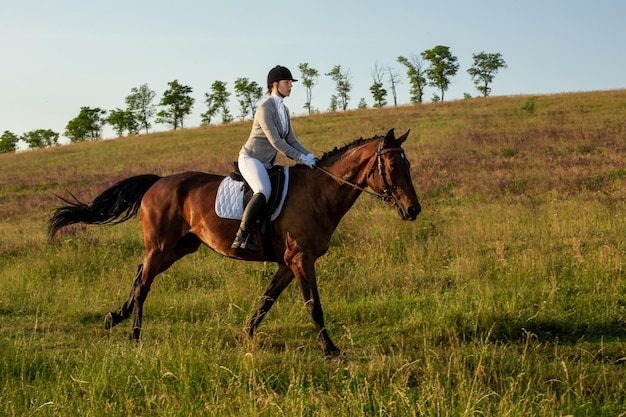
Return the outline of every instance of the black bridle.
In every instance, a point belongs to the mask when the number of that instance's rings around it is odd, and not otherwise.
[[[382,193],[378,193],[368,190],[363,187],[348,181],[318,166],[316,168],[342,183],[350,186],[355,189],[375,197],[394,206],[400,206],[389,190],[389,187],[385,177],[384,166],[381,156],[390,152],[400,152],[405,160],[404,149],[399,147],[382,149],[384,138],[381,138],[378,143],[374,161],[366,178],[366,182],[374,174],[376,166],[382,181],[383,185]]]

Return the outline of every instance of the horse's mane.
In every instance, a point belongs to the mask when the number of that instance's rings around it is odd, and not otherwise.
[[[326,163],[343,154],[350,149],[371,141],[375,139],[380,139],[380,136],[373,136],[375,137],[364,139],[365,138],[360,138],[356,140],[351,143],[347,144],[340,148],[336,147],[332,150],[328,152],[324,153],[319,162],[326,162]]]

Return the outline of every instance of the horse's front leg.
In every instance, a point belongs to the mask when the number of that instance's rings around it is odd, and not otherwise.
[[[313,320],[322,349],[327,357],[335,357],[339,355],[340,351],[331,340],[325,327],[322,307],[319,296],[316,279],[315,268],[315,259],[311,256],[306,254],[298,244],[288,235],[286,242],[288,255],[286,258],[287,263],[295,275],[300,288],[305,300],[307,309]]]
[[[311,273],[305,273],[302,275],[297,276],[300,287],[306,301],[306,307],[313,320],[322,349],[327,357],[334,357],[339,355],[340,351],[333,343],[329,336],[325,326],[321,302],[320,301],[316,283],[316,280],[313,271],[313,277],[311,277]]]
[[[273,305],[282,292],[293,279],[294,277],[293,271],[285,265],[281,264],[277,272],[262,297],[258,307],[251,319],[246,330],[249,337],[253,337],[255,331],[264,317]]]

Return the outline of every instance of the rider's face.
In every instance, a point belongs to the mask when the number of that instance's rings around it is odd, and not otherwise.
[[[290,94],[292,87],[292,81],[290,80],[281,80],[277,82],[276,87],[277,91],[280,95],[284,97],[288,97]]]

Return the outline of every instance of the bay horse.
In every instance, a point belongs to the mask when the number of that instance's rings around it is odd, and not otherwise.
[[[48,224],[48,234],[51,242],[59,228],[76,223],[95,224],[116,224],[127,220],[140,212],[144,238],[145,255],[136,273],[128,299],[119,309],[106,315],[105,328],[110,328],[133,315],[131,338],[140,339],[143,305],[155,277],[183,257],[196,251],[202,243],[224,256],[249,261],[273,261],[278,263],[278,270],[262,297],[246,328],[247,335],[251,337],[280,294],[295,277],[315,326],[320,344],[327,357],[337,356],[340,352],[329,336],[325,324],[316,281],[315,261],[327,252],[332,235],[341,220],[362,192],[370,193],[396,207],[403,220],[414,221],[421,210],[410,175],[410,165],[401,146],[410,132],[396,138],[392,128],[386,135],[359,140],[323,155],[314,170],[299,164],[290,168],[288,191],[281,214],[270,224],[271,244],[256,253],[230,247],[240,222],[221,218],[216,215],[215,202],[218,187],[225,176],[196,172],[185,172],[164,177],[149,174],[135,176],[122,180],[100,194],[90,204],[82,203],[72,195],[74,201],[60,198],[67,204],[56,209]],[[256,242],[262,242],[260,232],[256,230]]]

